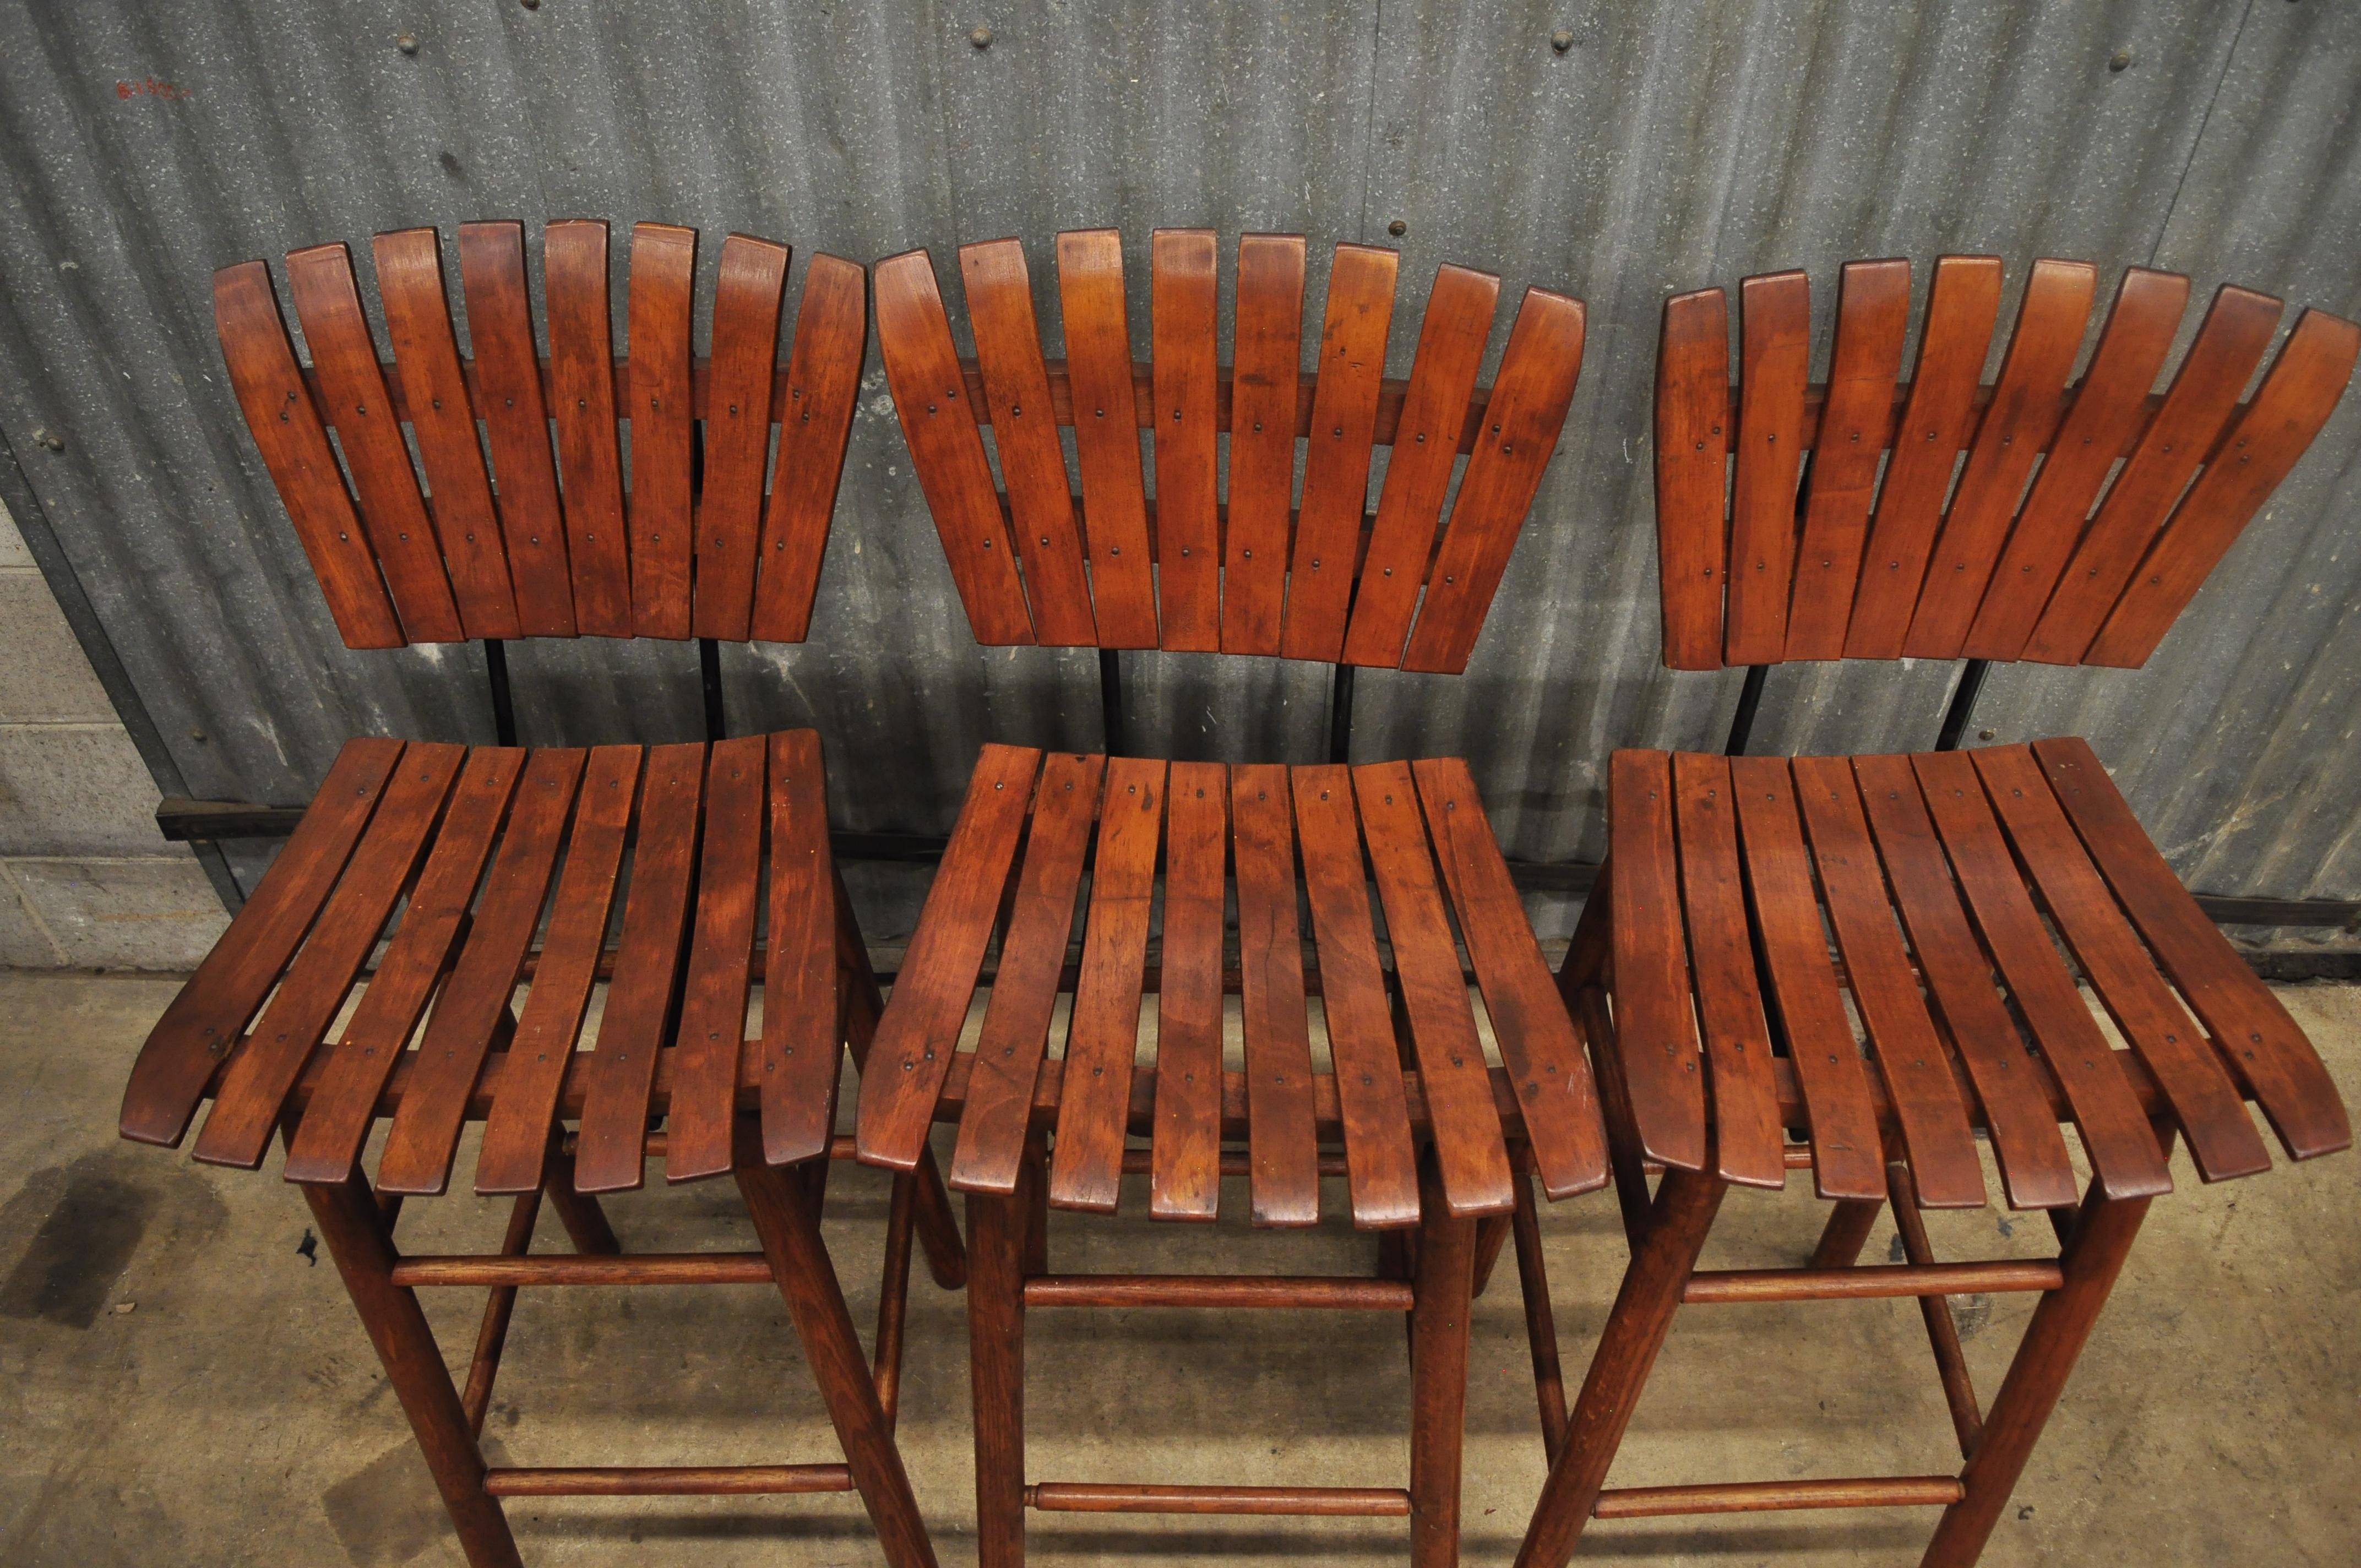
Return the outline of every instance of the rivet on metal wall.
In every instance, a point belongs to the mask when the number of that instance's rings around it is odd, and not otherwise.
[[[969,33],[969,40],[974,48],[981,50],[989,49],[994,41],[994,36],[993,30],[987,27],[977,27]]]
[[[1996,739],[1996,731],[1992,729],[1981,729],[1978,733],[1978,737],[1981,740],[1989,741]]]
[[[38,444],[53,453],[62,452],[65,443],[61,435],[44,427],[35,429],[32,438]]]
[[[538,10],[542,0],[519,0],[522,7],[529,11]]]
[[[1407,230],[1406,221],[1396,219],[1389,223],[1388,227],[1389,235],[1399,237],[1406,234]]]
[[[405,55],[415,55],[419,49],[419,41],[414,36],[405,33],[397,36],[395,42],[397,49]]]
[[[2132,50],[2125,49],[2117,52],[2108,60],[2108,70],[2112,72],[2119,73],[2126,70],[2135,63],[2136,57]]]
[[[1567,52],[1574,47],[1575,36],[1570,30],[1560,29],[1552,35],[1550,40],[1551,47],[1555,52],[1563,54]]]

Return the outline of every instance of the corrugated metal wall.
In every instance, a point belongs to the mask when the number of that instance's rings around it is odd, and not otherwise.
[[[580,214],[750,231],[862,259],[1010,233],[1026,238],[1051,332],[1049,240],[1059,227],[1116,225],[1137,251],[1160,224],[1277,229],[1399,245],[1406,254],[1390,369],[1405,374],[1427,279],[1446,259],[1577,292],[1590,302],[1590,349],[1571,424],[1467,676],[1364,676],[1356,752],[1469,755],[1513,856],[1596,859],[1603,759],[1615,744],[1714,744],[1737,677],[1668,674],[1657,662],[1648,395],[1659,304],[1666,292],[1793,265],[1828,283],[1844,258],[1991,250],[2013,266],[2042,253],[2163,267],[2361,316],[2361,7],[2288,1],[2126,0],[2103,5],[1517,2],[918,5],[901,0],[683,5],[673,0],[313,5],[306,0],[0,0],[0,428],[25,472],[63,594],[84,596],[152,722],[148,758],[169,792],[299,802],[351,731],[489,738],[477,652],[343,650],[228,395],[210,329],[209,275],[221,263],[410,225]],[[1978,720],[2004,739],[2075,730],[2092,737],[2182,873],[2207,892],[2360,897],[2361,398],[2352,398],[2145,672],[1996,670]],[[1097,743],[1095,666],[1089,653],[978,650],[967,635],[873,357],[810,645],[725,652],[733,721],[823,729],[841,827],[942,831],[979,742]],[[1321,744],[1323,678],[1269,661],[1136,657],[1135,736],[1175,755],[1306,758]],[[527,740],[686,738],[699,713],[689,646],[522,645],[516,685]],[[1826,751],[1928,743],[1951,668],[1875,664],[1775,671],[1757,746]],[[1834,288],[1815,291],[1823,364]]]

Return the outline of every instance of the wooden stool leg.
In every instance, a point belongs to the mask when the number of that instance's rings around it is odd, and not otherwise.
[[[934,1553],[831,1263],[798,1174],[765,1163],[758,1127],[750,1116],[738,1121],[735,1175],[766,1256],[794,1322],[851,1472],[879,1537],[886,1560],[896,1568],[936,1568]]]
[[[1962,1473],[1964,1497],[1946,1508],[1922,1563],[1925,1568],[1967,1568],[1977,1561],[2024,1468],[2116,1278],[2152,1199],[2105,1200],[2093,1189],[2083,1202],[2072,1238],[2061,1255],[2064,1280],[2060,1288],[2044,1294],[1984,1424],[1981,1441]]]
[[[1874,1200],[1837,1200],[1808,1266],[1817,1269],[1842,1268],[1855,1266],[1868,1237],[1883,1209],[1883,1202]]]
[[[1016,1190],[1005,1196],[972,1192],[965,1195],[968,1218],[968,1299],[975,1453],[978,1559],[981,1568],[1021,1568],[1025,1551],[1024,1340],[1023,1274],[1033,1195],[1042,1175],[1029,1153],[1021,1163]]]
[[[914,1228],[916,1179],[907,1172],[894,1175],[881,1279],[879,1310],[873,1354],[873,1379],[889,1431],[897,1421],[901,1363],[905,1338],[906,1306]]]
[[[1568,1420],[1558,1344],[1531,1178],[1520,1177],[1516,1187],[1516,1208],[1511,1216],[1517,1264],[1546,1459],[1554,1462],[1563,1447]]]
[[[339,1184],[304,1184],[302,1190],[322,1235],[405,1412],[472,1568],[516,1568],[521,1560],[500,1503],[483,1490],[486,1465],[446,1366],[412,1290],[392,1284],[393,1248],[366,1180],[357,1174]]]
[[[1432,1157],[1422,1171],[1422,1222],[1411,1323],[1412,1417],[1410,1468],[1412,1563],[1418,1568],[1444,1568],[1457,1563],[1467,1358],[1477,1222],[1450,1216]]]
[[[1577,1400],[1565,1444],[1554,1462],[1517,1558],[1517,1568],[1560,1568],[1567,1562],[1594,1506],[1727,1189],[1726,1184],[1709,1173],[1671,1170],[1661,1180],[1644,1239],[1625,1275]]]
[[[1512,1215],[1493,1215],[1477,1222],[1474,1261],[1473,1295],[1480,1299],[1487,1289],[1500,1253],[1510,1238],[1513,1223]],[[1521,1188],[1527,1179],[1522,1174],[1512,1174],[1512,1178]]]
[[[575,1156],[565,1147],[562,1129],[553,1133],[553,1145],[546,1165],[544,1190],[577,1254],[609,1255],[620,1254],[620,1246],[597,1199],[575,1190]]]

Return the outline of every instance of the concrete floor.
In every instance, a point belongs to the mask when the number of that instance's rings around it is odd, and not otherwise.
[[[407,1427],[330,1266],[312,1253],[302,1203],[273,1176],[219,1171],[113,1135],[119,1085],[172,980],[0,974],[0,1563],[13,1566],[262,1563],[367,1568],[461,1563]],[[2352,1156],[2204,1190],[2183,1157],[2112,1302],[1985,1562],[2351,1563],[2361,1538],[2361,1234]],[[1140,1312],[1036,1314],[1028,1385],[1033,1478],[1401,1485],[1408,1385],[1400,1323],[1384,1317]],[[528,1293],[520,1305],[487,1437],[496,1464],[770,1463],[837,1457],[776,1297],[752,1288]],[[1949,1471],[1957,1456],[1913,1304],[1697,1309],[1683,1314],[1614,1473],[1614,1484]],[[509,1510],[529,1563],[850,1563],[879,1560],[856,1498],[529,1501]],[[1543,1476],[1512,1269],[1478,1304],[1467,1418],[1466,1560],[1507,1563]],[[1407,1539],[1400,1521],[1188,1520],[1032,1515],[1036,1562],[1400,1560]],[[1586,1556],[1634,1563],[1916,1563],[1930,1509],[1600,1524],[1585,1541]],[[923,1282],[913,1291],[902,1442],[945,1563],[973,1560],[961,1302]],[[1260,1236],[1240,1262],[1241,1233],[1057,1216],[1051,1236],[1058,1267],[1177,1269],[1367,1270],[1374,1243],[1344,1231]],[[1569,1376],[1584,1365],[1624,1259],[1612,1200],[1601,1195],[1543,1214]],[[751,1245],[727,1184],[664,1190],[609,1205],[627,1248]],[[1789,1262],[1807,1252],[1822,1207],[1792,1191],[1732,1197],[1708,1263]],[[874,1173],[840,1167],[827,1228],[858,1321],[873,1321],[884,1190]],[[2361,1102],[2361,988],[2298,987],[2283,992],[2354,1102]],[[2046,1223],[1989,1212],[1929,1217],[1946,1255],[2037,1255],[2048,1250]],[[1978,1388],[1989,1401],[2031,1304],[2017,1296],[1956,1303]],[[401,1239],[416,1251],[491,1246],[505,1212],[456,1198],[414,1204]],[[434,1292],[429,1312],[455,1356],[471,1343],[478,1295]],[[545,1214],[542,1245],[564,1245]]]

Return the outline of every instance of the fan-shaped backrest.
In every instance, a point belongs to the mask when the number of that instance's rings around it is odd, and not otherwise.
[[[888,376],[910,450],[974,633],[981,642],[1213,651],[1454,673],[1463,670],[1564,422],[1581,363],[1585,310],[1580,301],[1536,288],[1525,292],[1492,388],[1475,385],[1497,306],[1498,278],[1455,266],[1438,270],[1407,384],[1384,378],[1399,257],[1389,249],[1338,244],[1319,334],[1317,374],[1301,371],[1306,242],[1299,236],[1245,234],[1237,242],[1234,367],[1217,364],[1216,238],[1211,230],[1159,230],[1152,238],[1152,359],[1136,364],[1126,313],[1120,236],[1101,229],[1059,235],[1056,263],[1067,358],[1044,358],[1023,249],[1014,238],[963,246],[960,258],[978,359],[959,358],[929,256],[916,250],[875,264],[878,328]],[[1377,513],[1365,516],[1373,447],[1393,446]],[[1071,489],[1059,426],[1074,426],[1081,494]],[[1155,498],[1148,499],[1138,436],[1152,429]],[[1447,523],[1437,527],[1459,455],[1468,458]],[[990,427],[1006,493],[999,493],[979,433]],[[1223,436],[1229,440],[1227,503],[1217,494]],[[1305,447],[1300,512],[1291,510],[1298,445]]]
[[[1846,657],[2018,660],[2133,667],[2144,663],[2205,577],[2326,421],[2353,371],[2361,327],[2314,310],[2302,314],[2251,401],[2238,400],[2275,334],[2281,302],[2231,284],[2219,290],[2166,393],[2153,391],[2189,302],[2187,278],[2135,267],[2125,274],[2084,376],[2070,388],[2098,281],[2089,263],[2036,261],[1995,384],[1981,384],[2003,286],[1998,258],[1948,255],[1937,262],[1913,378],[1897,382],[1910,309],[1910,264],[1899,259],[1852,261],[1843,268],[1828,385],[1809,388],[1809,285],[1800,270],[1752,277],[1741,283],[1740,372],[1731,386],[1727,304],[1719,287],[1674,297],[1665,306],[1656,389],[1657,503],[1666,664],[1690,670]]]
[[[472,358],[461,358],[446,298],[438,234],[426,227],[376,236],[373,250],[393,357],[382,363],[360,301],[348,247],[338,242],[290,252],[286,277],[313,364],[300,366],[264,262],[225,267],[214,279],[215,319],[232,384],[347,645],[360,649],[523,635],[800,640],[805,637],[866,349],[864,269],[824,254],[808,263],[788,365],[776,363],[788,247],[735,234],[723,243],[712,313],[712,359],[691,358],[697,232],[658,223],[635,225],[631,243],[627,359],[615,355],[610,332],[607,224],[565,219],[544,234],[547,360],[537,350],[520,224],[463,224],[456,236]],[[773,426],[780,430],[775,477],[764,491]],[[630,429],[628,488],[621,430]]]

